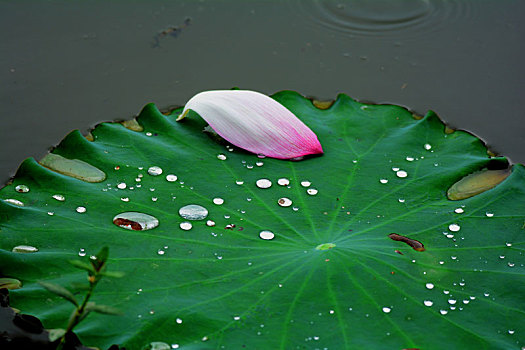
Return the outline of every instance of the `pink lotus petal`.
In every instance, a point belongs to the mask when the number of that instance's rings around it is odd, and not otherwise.
[[[315,134],[307,126],[285,107],[273,99],[261,93],[245,90],[219,90],[202,92],[191,98],[186,104],[182,113],[177,120],[182,120],[190,109],[198,113],[214,130],[219,135],[237,147],[269,157],[281,159],[290,159],[312,154],[322,154],[323,150]]]

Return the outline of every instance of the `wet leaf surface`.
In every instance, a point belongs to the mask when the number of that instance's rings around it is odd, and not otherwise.
[[[102,279],[92,301],[123,311],[123,317],[91,313],[76,331],[84,342],[106,348],[115,343],[134,349],[161,344],[183,349],[287,349],[306,348],[443,349],[443,344],[456,349],[519,349],[525,345],[524,210],[525,168],[515,164],[509,176],[493,188],[466,199],[448,200],[447,190],[465,176],[482,169],[491,161],[482,142],[464,131],[449,132],[433,112],[418,120],[409,111],[397,106],[360,104],[341,94],[328,109],[321,109],[292,91],[274,95],[318,135],[325,155],[294,162],[263,158],[217,142],[202,131],[206,124],[196,116],[176,123],[177,111],[167,117],[148,104],[137,119],[143,131],[132,131],[117,123],[103,123],[92,131],[93,143],[74,131],[53,151],[66,159],[78,159],[104,172],[107,178],[101,183],[90,183],[49,170],[30,158],[22,164],[12,184],[0,190],[0,198],[20,200],[24,206],[0,200],[1,276],[20,280],[24,287],[12,291],[12,305],[38,316],[47,328],[64,328],[70,313],[70,304],[50,295],[36,283],[40,280],[65,286],[78,280],[79,272],[67,262],[78,256],[95,255],[104,244],[111,248],[110,269],[126,273],[123,279]],[[387,236],[393,232],[425,245],[423,252]],[[29,254],[13,252],[13,246],[33,246],[39,251]]]

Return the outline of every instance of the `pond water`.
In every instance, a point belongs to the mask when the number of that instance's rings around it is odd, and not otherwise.
[[[161,108],[183,104],[196,93],[205,90],[236,87],[255,90],[269,94],[288,88],[321,99],[333,99],[340,91],[362,101],[404,105],[421,114],[432,108],[452,126],[470,131],[482,138],[498,153],[508,156],[514,162],[525,163],[525,116],[521,107],[525,89],[524,2],[515,0],[417,0],[263,1],[182,1],[80,2],[40,1],[0,2],[0,107],[0,183],[7,181],[24,158],[31,157],[39,159],[73,129],[87,130],[98,122],[133,117],[147,102],[154,102]]]

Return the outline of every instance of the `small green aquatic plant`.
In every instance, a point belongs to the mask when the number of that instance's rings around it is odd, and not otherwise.
[[[88,275],[88,285],[79,287],[86,292],[81,302],[78,302],[72,292],[60,285],[39,280],[39,284],[53,294],[57,295],[73,304],[75,308],[71,314],[66,329],[55,329],[49,330],[49,337],[51,342],[58,340],[57,350],[61,350],[65,345],[67,333],[73,332],[74,328],[92,312],[110,315],[121,315],[122,313],[117,309],[111,306],[94,303],[89,301],[93,295],[95,289],[100,280],[105,276],[110,277],[122,277],[122,273],[106,271],[106,265],[109,254],[109,247],[104,247],[95,255],[90,257],[88,262],[77,260],[68,261],[77,268],[87,271]]]

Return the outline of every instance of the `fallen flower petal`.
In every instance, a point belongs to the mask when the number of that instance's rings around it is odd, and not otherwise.
[[[322,154],[323,150],[314,132],[285,107],[273,99],[263,94],[254,91],[242,90],[218,90],[202,92],[191,98],[186,104],[182,113],[177,119],[178,121],[184,118],[190,109],[197,112],[220,136],[236,146],[254,153],[278,159],[291,159],[313,154]]]

